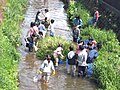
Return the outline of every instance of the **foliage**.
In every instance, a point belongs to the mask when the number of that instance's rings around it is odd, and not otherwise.
[[[6,36],[3,36],[0,32],[1,37],[0,38],[0,53],[1,51],[0,58],[0,88],[3,88],[0,90],[17,90],[18,83],[17,82],[17,77],[16,68],[17,70],[16,64],[18,63],[19,57],[15,49],[11,44]]]
[[[37,53],[38,58],[41,60],[42,59],[43,60],[47,54],[53,55],[54,50],[58,47],[58,44],[63,44],[63,52],[62,52],[64,56],[66,56],[69,51],[69,46],[72,45],[75,47],[76,46],[72,43],[60,37],[48,37],[50,36],[47,37],[44,39],[40,41],[39,42],[39,49]],[[63,58],[65,59],[65,57]]]
[[[20,31],[20,25],[19,27],[21,20],[23,20],[24,19],[23,12],[25,9],[25,7],[27,0],[21,0],[23,1],[19,0],[8,0],[8,1],[4,10],[4,21],[2,22],[5,22],[1,25],[3,34],[8,37],[10,42],[12,42],[12,43],[14,46],[18,44],[19,43]]]
[[[0,90],[18,90],[18,79],[17,66],[19,59],[19,54],[17,52],[15,47],[13,46],[17,46],[16,45],[19,41],[20,36],[19,38],[20,31],[19,27],[20,23],[23,18],[23,11],[27,2],[27,0],[7,0],[7,2],[4,12],[4,19],[0,27],[0,54],[1,52],[0,57]]]
[[[119,32],[120,28],[120,17],[118,12],[116,8],[119,4],[118,5],[116,2],[118,2],[113,0],[108,3],[103,3],[108,1],[100,0],[80,0],[80,1],[84,6],[85,7],[88,9],[89,9],[90,12],[93,13],[93,9],[94,7],[98,7],[98,10],[101,16],[99,19],[99,23],[98,21],[97,26],[103,29],[110,30],[108,29],[112,29],[116,34],[119,41],[120,41],[120,30]],[[116,3],[115,5],[114,3],[115,3]]]
[[[119,85],[120,87],[120,69],[119,71],[120,65],[120,50],[119,52],[120,48],[119,43],[116,37],[115,33],[112,32],[112,30],[107,31],[102,29],[102,30],[98,28],[94,28],[89,26],[89,27],[84,28],[81,32],[81,36],[83,40],[88,39],[90,37],[94,38],[96,41],[102,44],[102,48],[99,51],[99,55],[97,59],[95,61],[96,68],[95,69],[94,75],[99,85],[99,88],[103,90],[118,90],[120,89]],[[68,13],[68,14],[73,16],[75,15],[70,14],[69,13],[71,10],[71,8],[70,7],[72,7],[76,8],[81,9],[80,12],[75,12],[79,14],[77,15],[80,15],[84,23],[87,23],[89,19],[88,18],[87,14],[90,15],[90,14],[80,2],[78,4],[78,1],[75,5],[75,2],[73,7],[72,4],[71,3],[69,8]]]
[[[88,10],[84,9],[84,7],[79,3],[77,3],[73,1],[71,1],[69,5],[67,13],[68,15],[69,20],[72,21],[74,21],[72,20],[76,17],[74,16],[80,16],[81,18],[84,22],[83,21],[83,25],[87,24],[89,19],[91,18],[90,13],[89,15],[90,12]],[[86,13],[87,11],[88,13]]]

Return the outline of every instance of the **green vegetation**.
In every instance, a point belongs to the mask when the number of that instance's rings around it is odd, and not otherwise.
[[[22,19],[23,21],[23,11],[25,8],[25,6],[27,2],[27,0],[7,0],[7,2],[4,12],[4,20],[1,25],[0,28],[0,90],[18,90],[18,84],[17,69],[18,67],[17,66],[19,58],[19,54],[17,52],[15,48],[16,44],[20,43],[19,42],[20,34],[20,28],[19,26]]]
[[[59,46],[57,45],[61,43],[62,45],[63,43],[63,55],[66,56],[69,51],[69,46],[72,45],[75,47],[76,46],[72,43],[60,37],[48,37],[50,36],[47,37],[44,39],[40,41],[39,42],[39,49],[37,53],[37,55],[40,60],[44,60],[44,58],[45,58],[47,54],[53,55],[54,50]],[[66,58],[65,56],[64,59]]]
[[[109,31],[103,30],[96,28],[96,29],[92,27],[87,27],[83,29],[82,28],[81,35],[81,36],[83,39],[84,40],[90,37],[93,37],[96,41],[101,43],[102,44],[102,48],[100,49],[98,58],[95,61],[96,68],[95,69],[94,75],[100,89],[105,90],[120,90],[120,69],[119,71],[120,67],[120,50],[119,52],[120,48],[119,43],[117,39],[115,34],[110,30]],[[69,8],[68,11],[68,18],[72,20],[73,20],[73,19],[75,15],[80,15],[80,16],[82,19],[85,25],[91,17],[90,18],[90,14],[80,2],[76,3],[74,2],[70,2]],[[72,13],[73,12],[75,13]]]
[[[21,20],[23,20],[24,19],[23,12],[25,9],[25,7],[27,0],[8,0],[6,6],[4,10],[4,20],[2,25],[1,26],[1,27],[3,34],[9,38],[9,40],[14,46],[19,43],[20,31],[20,24]]]
[[[83,5],[91,12],[91,15],[94,11],[93,8],[96,7],[98,7],[98,10],[101,16],[99,19],[99,21],[97,25],[99,27],[103,29],[110,30],[108,29],[112,29],[116,34],[119,41],[120,41],[120,21],[119,14],[113,6],[113,8],[110,6],[108,6],[102,2],[104,2],[104,0],[80,0]],[[115,6],[115,5],[119,5],[116,3],[117,1],[113,1],[113,3],[109,4]],[[116,4],[114,5],[115,2]]]

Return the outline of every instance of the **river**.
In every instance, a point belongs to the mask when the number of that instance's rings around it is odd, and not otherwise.
[[[36,76],[36,73],[42,62],[42,61],[37,59],[35,53],[29,53],[26,47],[25,48],[25,43],[24,39],[26,36],[26,34],[30,27],[30,22],[35,20],[35,16],[38,10],[43,10],[46,8],[48,8],[50,12],[51,16],[51,18],[55,20],[55,35],[60,36],[68,40],[72,40],[71,35],[70,37],[70,33],[69,24],[68,26],[66,19],[67,21],[67,15],[63,8],[64,4],[59,0],[29,0],[28,6],[25,14],[25,18],[22,24],[21,25],[21,30],[22,28],[21,34],[21,38],[22,46],[18,49],[20,53],[21,57],[21,59],[19,63],[19,90],[95,90],[97,89],[96,85],[92,82],[88,80],[81,78],[76,77],[74,78],[66,74],[66,69],[64,65],[61,65],[59,69],[56,71],[56,75],[55,76],[51,76],[49,84],[47,85],[44,84],[39,82],[38,83],[34,83],[33,81],[33,77]]]

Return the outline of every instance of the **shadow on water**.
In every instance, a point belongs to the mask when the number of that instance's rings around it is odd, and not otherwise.
[[[25,20],[23,22],[21,26],[22,30],[21,34],[21,38],[22,46],[18,49],[21,55],[21,60],[19,64],[19,82],[20,80],[19,90],[96,90],[96,85],[87,80],[81,78],[75,77],[77,78],[74,78],[66,74],[66,69],[64,65],[61,65],[59,69],[56,71],[56,75],[52,76],[51,75],[50,81],[48,85],[46,85],[40,82],[36,83],[33,82],[33,78],[36,74],[36,73],[39,68],[42,61],[38,60],[37,59],[35,53],[29,53],[25,46],[25,42],[24,39],[26,36],[26,34],[30,27],[30,25],[29,25],[31,21],[34,21],[37,11],[42,9],[43,8],[48,7],[51,15],[51,18],[55,20],[55,26],[56,30],[55,34],[58,36],[62,36],[63,38],[72,40],[70,33],[70,30],[66,21],[67,17],[67,15],[64,11],[63,6],[64,6],[62,2],[58,0],[30,0],[28,6],[25,16]]]

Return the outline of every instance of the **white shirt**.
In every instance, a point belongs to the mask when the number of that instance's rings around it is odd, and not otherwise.
[[[47,17],[47,21],[50,21],[50,13],[48,11],[46,14],[45,12],[45,17]]]
[[[48,61],[49,60],[46,60],[42,63],[41,68],[42,70],[43,68],[43,72],[49,72],[50,73],[55,71],[54,66],[52,61],[50,60],[49,64]]]
[[[68,54],[68,58],[71,59],[72,59],[75,54],[74,51],[70,51]]]
[[[86,66],[87,64],[86,65],[87,58],[87,54],[86,49],[82,50],[78,55],[78,65],[81,66]]]
[[[48,30],[49,30],[54,33],[55,31],[54,26],[55,28],[54,24],[50,24],[48,28]]]
[[[63,48],[62,47],[58,47],[54,52],[55,53],[61,55],[62,53]]]

